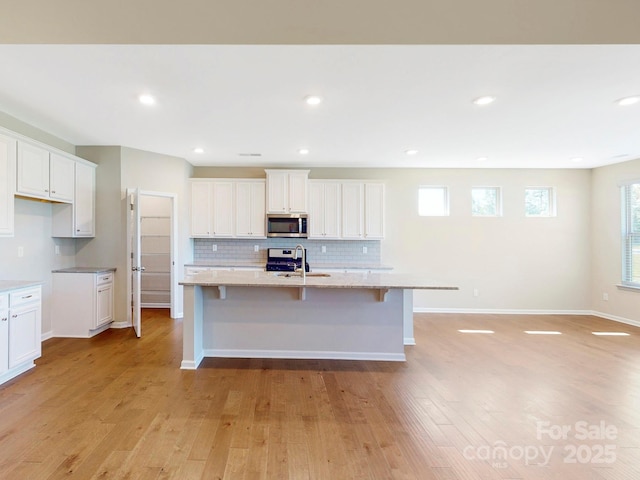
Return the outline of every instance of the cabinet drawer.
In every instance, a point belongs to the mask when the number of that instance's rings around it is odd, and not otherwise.
[[[9,296],[10,307],[13,308],[25,304],[35,302],[39,302],[41,298],[41,290],[38,286],[37,288],[31,288],[15,291],[10,293]]]
[[[0,310],[7,309],[8,309],[9,303],[8,294],[0,294]]]
[[[97,278],[97,285],[101,285],[111,283],[113,283],[113,272],[108,272],[110,273],[103,273],[98,275]]]

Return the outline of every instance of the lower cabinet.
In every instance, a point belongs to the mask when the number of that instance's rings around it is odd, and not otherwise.
[[[34,360],[41,356],[41,286],[32,286],[25,288],[21,288],[0,293],[0,384],[18,375],[35,366]]]
[[[71,337],[86,338],[91,337],[107,329],[113,321],[114,301],[114,272],[110,271],[90,272],[53,272],[52,310],[52,331],[54,337]]]

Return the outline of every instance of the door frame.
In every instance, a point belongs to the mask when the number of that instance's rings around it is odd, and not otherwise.
[[[178,215],[177,194],[173,193],[151,191],[138,189],[139,197],[146,196],[164,197],[171,199],[171,225],[170,252],[171,272],[170,276],[171,288],[171,297],[170,314],[171,318],[177,318],[178,314],[178,277],[176,269],[178,262]],[[135,192],[137,188],[127,188],[126,191],[127,196],[126,200],[127,206],[127,251],[126,258],[127,270],[126,274],[127,282],[127,297],[128,301],[127,316],[128,325],[133,326],[132,311],[132,288],[133,288],[131,275],[132,269],[132,239],[133,233],[129,219],[129,211],[132,207],[132,196]]]

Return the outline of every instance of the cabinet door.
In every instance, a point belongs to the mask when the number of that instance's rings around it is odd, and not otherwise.
[[[15,171],[16,159],[16,140],[8,136],[0,135],[0,236],[11,236],[14,232],[14,191],[16,183]]]
[[[75,161],[57,154],[50,153],[49,178],[49,195],[51,199],[67,202],[73,202],[74,198],[75,176]]]
[[[260,181],[251,183],[251,231],[253,237],[266,237],[265,214],[265,181]]]
[[[98,327],[113,320],[113,283],[97,286],[96,310],[97,308],[96,317],[96,323],[94,327]]]
[[[334,239],[340,238],[341,208],[342,210],[341,197],[341,185],[337,182],[329,182],[324,185],[324,237]]]
[[[301,172],[290,172],[288,182],[288,211],[292,213],[307,213],[307,192],[308,174],[305,170]]]
[[[211,208],[211,191],[212,187],[210,182],[191,182],[191,237],[209,237],[212,231],[211,226],[212,215]]]
[[[43,198],[49,198],[49,152],[42,148],[23,142],[18,142],[17,155],[17,180],[16,193]]]
[[[380,183],[365,183],[365,239],[384,239],[384,184]]]
[[[267,211],[270,213],[288,213],[288,199],[289,195],[288,188],[289,187],[288,180],[289,177],[287,172],[269,171],[267,174]]]
[[[364,184],[355,182],[353,183],[343,183],[342,188],[342,238],[349,239],[359,239],[363,237],[363,233],[364,225],[363,221],[364,211]]]
[[[235,231],[235,235],[239,237],[265,237],[265,181],[249,182],[242,181],[235,184],[236,191],[235,216],[236,226]]]
[[[8,320],[9,316],[9,313],[7,309],[0,309],[0,375],[6,372],[9,368],[8,356],[9,328],[9,324]]]
[[[233,237],[233,182],[213,182],[213,195],[212,199],[213,205],[213,236],[218,237]]]
[[[41,349],[40,330],[40,308],[38,304],[29,304],[31,305],[11,309],[9,321],[9,368],[13,368],[26,361],[31,361],[40,356]]]
[[[308,234],[309,238],[323,238],[325,234],[325,226],[324,183],[313,181],[308,184],[309,190],[309,196],[308,194],[309,203]]]
[[[91,237],[95,236],[95,168],[78,162],[75,166],[75,190],[74,213],[74,222],[75,236],[80,237]]]

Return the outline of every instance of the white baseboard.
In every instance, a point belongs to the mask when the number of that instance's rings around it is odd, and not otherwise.
[[[133,326],[128,322],[124,321],[122,322],[114,322],[110,324],[110,328],[119,329],[126,328],[130,328]]]
[[[637,327],[640,327],[640,321],[629,319],[608,314],[596,311],[592,311],[592,315],[600,317],[606,319],[630,325]]]
[[[241,350],[219,349],[204,349],[204,357],[243,358],[266,358],[289,359],[323,359],[346,360],[362,360],[385,361],[406,361],[405,355],[400,353],[364,352],[348,352],[304,351],[272,350]]]
[[[47,332],[42,332],[41,337],[41,341],[43,342],[48,339],[53,338],[53,333],[51,330]]]

